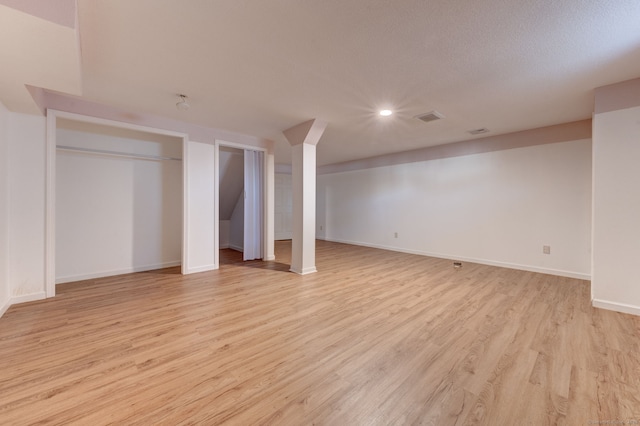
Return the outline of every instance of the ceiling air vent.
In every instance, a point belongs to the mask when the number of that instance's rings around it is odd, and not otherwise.
[[[439,120],[444,118],[446,117],[442,114],[434,110],[424,114],[416,116],[415,118],[425,122],[430,122]]]
[[[480,129],[476,129],[468,131],[469,134],[474,135],[482,134],[490,132],[489,131],[489,129],[485,128],[478,128]]]

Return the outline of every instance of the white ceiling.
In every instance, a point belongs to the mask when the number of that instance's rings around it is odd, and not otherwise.
[[[314,117],[329,123],[317,149],[320,165],[475,138],[466,131],[487,126],[493,135],[590,118],[593,110],[593,88],[640,76],[640,2],[636,0],[480,0],[321,0],[112,0],[108,1],[78,0],[79,26],[82,56],[82,97],[134,112],[144,112],[276,140],[276,162],[288,163],[291,151],[281,131]],[[424,123],[412,117],[436,109],[447,117],[439,122]],[[176,93],[187,93],[192,108],[186,112],[175,110]],[[396,112],[389,118],[378,117],[377,110],[384,107]]]

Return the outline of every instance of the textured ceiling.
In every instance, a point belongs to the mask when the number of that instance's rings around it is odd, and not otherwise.
[[[466,131],[487,126],[493,135],[590,118],[593,110],[593,88],[640,76],[640,2],[636,0],[533,0],[525,1],[501,0],[339,0],[112,0],[108,1],[78,0],[79,28],[82,51],[82,97],[134,112],[143,112],[275,140],[277,162],[288,163],[291,151],[281,131],[314,117],[330,123],[318,145],[318,161],[321,165],[475,138]],[[426,124],[412,117],[436,109],[447,117],[443,120]],[[186,112],[175,110],[176,93],[187,93],[192,108]],[[392,117],[377,117],[377,110],[384,107],[396,111]]]

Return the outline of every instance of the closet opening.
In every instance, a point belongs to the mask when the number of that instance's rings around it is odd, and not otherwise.
[[[119,127],[106,121],[78,118],[58,112],[55,122],[54,144],[49,145],[49,161],[52,162],[49,194],[53,202],[48,205],[48,224],[55,232],[48,232],[47,257],[47,296],[52,297],[56,291],[51,285],[135,272],[182,266],[183,253],[183,166],[182,162],[184,138],[176,134],[155,133],[138,126]],[[174,273],[181,273],[180,267]]]

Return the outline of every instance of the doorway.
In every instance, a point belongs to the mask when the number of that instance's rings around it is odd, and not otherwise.
[[[266,206],[265,197],[266,180],[265,171],[265,156],[263,151],[224,142],[217,142],[217,198],[218,206],[216,223],[218,227],[217,239],[218,251],[218,264],[236,263],[249,260],[259,260],[265,258],[265,210]]]
[[[221,146],[219,150],[218,170],[219,192],[219,231],[218,236],[220,250],[230,249],[242,253],[244,249],[244,150],[225,146]],[[231,257],[226,255],[226,259]]]

